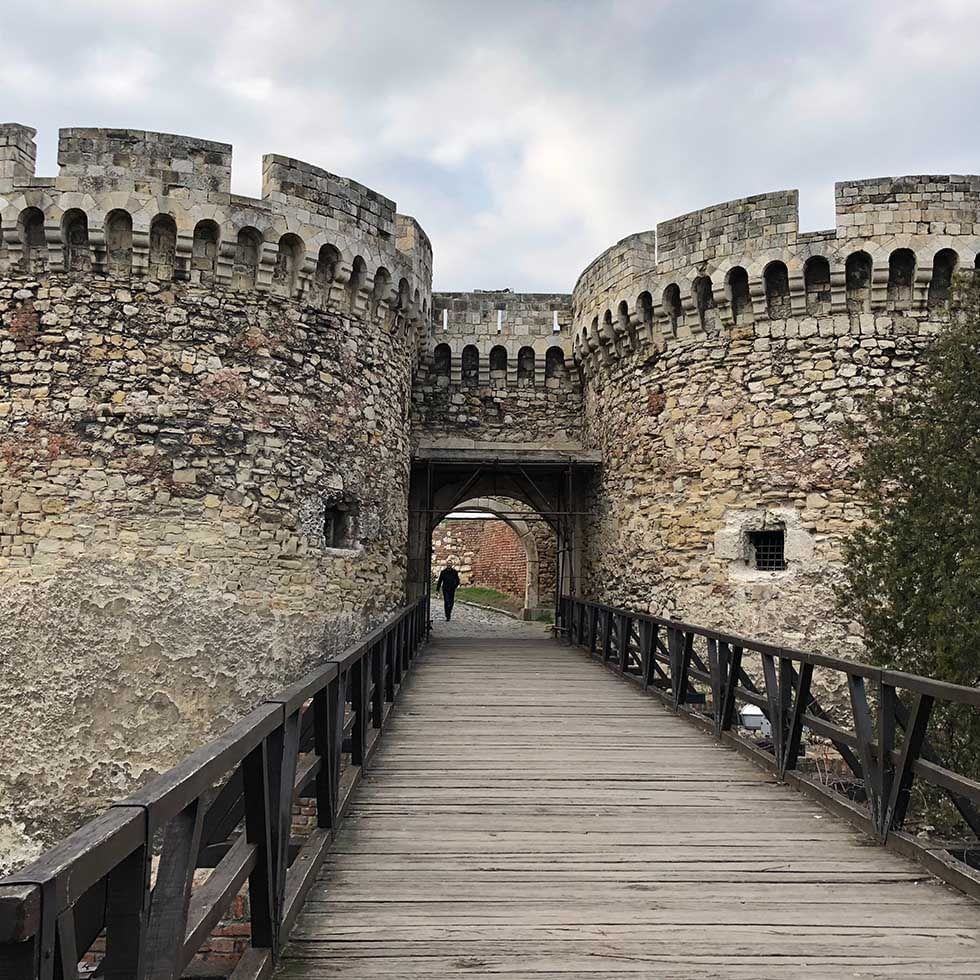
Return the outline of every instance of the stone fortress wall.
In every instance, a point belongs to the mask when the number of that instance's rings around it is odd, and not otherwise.
[[[413,427],[420,440],[434,446],[462,448],[482,441],[539,448],[571,448],[582,444],[581,382],[573,357],[571,330],[571,297],[566,294],[517,294],[507,290],[460,293],[438,293],[433,296],[431,322],[413,388]]]
[[[575,357],[585,376],[586,438],[603,452],[603,468],[593,490],[586,539],[586,594],[715,626],[836,653],[859,652],[861,638],[833,612],[842,540],[861,518],[850,474],[854,459],[836,432],[837,423],[859,411],[861,395],[887,396],[907,384],[919,353],[941,325],[955,270],[974,269],[980,247],[980,177],[922,176],[837,183],[835,230],[800,234],[795,190],[761,195],[691,213],[624,240],[598,257],[580,276],[573,295]],[[757,534],[769,530],[783,535],[786,568],[776,571],[757,569]]]
[[[58,177],[34,177],[34,130],[9,124],[0,128],[0,663],[4,683],[0,735],[0,854],[5,864],[21,862],[124,792],[175,762],[267,694],[382,618],[405,599],[410,384],[431,300],[431,247],[415,219],[395,214],[395,203],[359,184],[285,157],[265,156],[261,200],[230,194],[230,146],[154,133],[71,129],[60,132]]]
[[[908,383],[919,353],[941,325],[955,270],[975,267],[980,241],[980,177],[909,177],[838,184],[836,229],[800,234],[795,191],[767,194],[705,209],[621,240],[588,266],[571,296],[500,291],[431,294],[432,249],[421,227],[368,187],[285,157],[265,156],[260,200],[230,194],[231,149],[227,145],[145,132],[67,129],[60,134],[58,177],[35,177],[33,130],[6,124],[0,130],[0,664],[5,683],[0,751],[0,856],[19,863],[107,802],[173,762],[324,653],[382,617],[405,598],[410,454],[428,449],[599,449],[603,460],[587,501],[582,592],[602,599],[832,652],[859,649],[859,639],[832,611],[842,539],[861,518],[850,476],[853,459],[834,428],[867,394],[886,395]],[[758,534],[779,532],[786,568],[759,569]]]

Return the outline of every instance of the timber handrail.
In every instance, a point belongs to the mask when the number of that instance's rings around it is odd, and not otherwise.
[[[252,943],[231,974],[232,980],[270,976],[304,898],[311,887],[354,788],[380,737],[387,713],[427,635],[428,605],[424,598],[404,607],[371,633],[262,704],[165,773],[86,824],[28,866],[0,881],[0,976],[5,980],[77,980],[79,963],[100,936],[104,953],[97,975],[114,980],[177,980],[247,882]],[[292,840],[294,801],[302,798],[313,802],[317,824],[300,843]],[[195,871],[210,869],[206,880],[195,885]]]
[[[709,729],[722,740],[738,745],[783,780],[791,781],[877,837],[882,844],[891,843],[908,853],[916,847],[903,829],[916,779],[937,788],[950,799],[963,821],[970,839],[931,853],[930,867],[980,898],[980,878],[975,869],[980,850],[980,783],[946,766],[930,743],[927,728],[937,702],[980,709],[980,689],[763,642],[693,624],[565,595],[559,603],[559,629],[566,642],[582,647],[609,667]],[[828,740],[848,769],[858,800],[835,792],[821,782],[798,771],[805,729]],[[761,744],[738,735],[738,703],[755,705],[762,710],[771,728],[771,737]],[[814,671],[833,674],[847,693],[848,705],[829,711],[813,694]],[[971,855],[972,865],[957,858],[955,854]]]

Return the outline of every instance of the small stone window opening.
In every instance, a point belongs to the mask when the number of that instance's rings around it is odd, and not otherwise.
[[[502,345],[497,345],[490,349],[489,360],[490,378],[491,382],[500,385],[505,385],[507,380],[508,357],[506,349]]]
[[[232,280],[232,288],[239,290],[246,290],[255,288],[263,244],[262,234],[256,229],[249,226],[240,230],[237,237]]]
[[[127,277],[132,275],[133,249],[133,225],[131,215],[126,211],[114,210],[106,216],[104,227],[106,254],[106,271],[110,276]]]
[[[325,546],[329,548],[342,549],[351,549],[355,547],[356,541],[356,516],[352,504],[341,502],[327,504],[324,509],[323,530]]]
[[[533,387],[535,383],[535,351],[530,346],[525,346],[520,349],[518,353],[518,384],[522,387]]]
[[[387,312],[392,293],[392,282],[390,273],[383,265],[375,272],[372,296],[373,314],[375,318],[379,318],[382,314]]]
[[[358,297],[366,282],[367,276],[367,265],[362,256],[358,255],[353,258],[350,276],[346,287],[347,297],[347,305],[351,311],[356,311]]]
[[[341,257],[339,250],[331,244],[323,244],[320,249],[314,274],[312,296],[313,302],[322,308],[327,306],[331,289]]]
[[[601,340],[607,344],[615,345],[615,332],[613,324],[612,313],[608,308],[605,312],[602,323],[602,330],[600,336]]]
[[[621,336],[628,336],[632,348],[636,349],[637,343],[636,329],[633,324],[627,301],[621,301],[618,308],[618,314],[617,333]]]
[[[671,283],[665,288],[662,298],[662,304],[670,325],[672,335],[676,336],[679,323],[683,321],[684,314],[679,287],[676,283]]]
[[[910,250],[903,248],[892,252],[889,259],[889,276],[887,286],[886,297],[889,308],[893,310],[906,310],[910,308],[912,303],[916,264],[915,254]]]
[[[273,273],[273,288],[278,294],[287,298],[292,298],[296,295],[299,279],[299,275],[305,259],[305,244],[297,235],[289,233],[282,236],[279,241],[275,267]]]
[[[403,278],[399,280],[398,291],[398,311],[402,318],[407,318],[412,311],[412,298],[409,284],[407,278]]]
[[[193,233],[191,268],[202,285],[213,285],[219,250],[220,231],[216,222],[207,219],[198,222]]]
[[[783,528],[749,532],[748,535],[754,558],[754,567],[761,571],[782,571],[786,569],[785,550],[785,532]]]
[[[830,313],[832,302],[831,277],[829,261],[824,256],[813,256],[806,261],[804,268],[804,278],[807,312],[813,316]]]
[[[735,323],[740,323],[753,314],[749,282],[747,272],[743,267],[737,266],[731,269],[728,276],[728,281],[731,303],[732,316]]]
[[[948,301],[953,278],[958,262],[958,257],[956,252],[950,249],[941,249],[934,257],[932,277],[930,282],[928,296],[928,305],[931,310],[942,306]]]
[[[648,337],[653,321],[653,300],[650,292],[644,291],[639,296],[637,300],[637,308],[639,312],[643,326],[648,332]]]
[[[698,276],[693,280],[692,291],[702,330],[706,327],[708,316],[708,311],[715,307],[711,278],[707,276]]]
[[[67,272],[88,272],[91,266],[89,237],[87,215],[79,209],[71,209],[64,215],[62,232],[64,255],[64,265]]]
[[[433,372],[436,378],[444,378],[447,386],[451,370],[451,350],[449,344],[441,343],[436,346],[433,353]]]
[[[27,273],[34,274],[43,273],[47,267],[47,251],[43,212],[39,208],[29,207],[22,212],[19,219],[22,248],[22,270]]]
[[[478,384],[479,380],[479,351],[475,345],[467,345],[462,349],[461,362],[461,381],[463,385],[470,386],[474,386]]]
[[[768,314],[771,319],[786,319],[792,315],[792,305],[788,269],[784,262],[777,260],[769,264],[764,271],[764,281]]]
[[[550,388],[558,388],[567,377],[564,353],[561,347],[553,346],[546,351],[545,366],[546,385]]]
[[[149,243],[149,272],[151,277],[161,281],[171,281],[174,277],[176,261],[177,226],[173,217],[165,214],[156,216],[151,223]]]
[[[871,287],[872,277],[872,261],[868,253],[860,251],[849,255],[845,265],[845,282],[847,311],[851,314],[861,314],[870,310]]]

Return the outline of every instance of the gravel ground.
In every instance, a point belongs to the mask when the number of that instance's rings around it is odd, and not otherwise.
[[[498,634],[510,636],[546,637],[550,636],[548,625],[543,623],[530,623],[514,619],[503,614],[480,608],[456,603],[453,610],[452,619],[448,624],[445,620],[441,597],[431,603],[431,617],[433,625],[433,636],[438,637],[467,636],[485,636],[489,634]]]

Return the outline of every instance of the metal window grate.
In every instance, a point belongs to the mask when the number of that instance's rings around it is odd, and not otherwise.
[[[785,536],[784,529],[749,532],[749,539],[754,552],[754,565],[758,570],[771,571],[780,571],[785,570],[786,566],[784,550]]]

